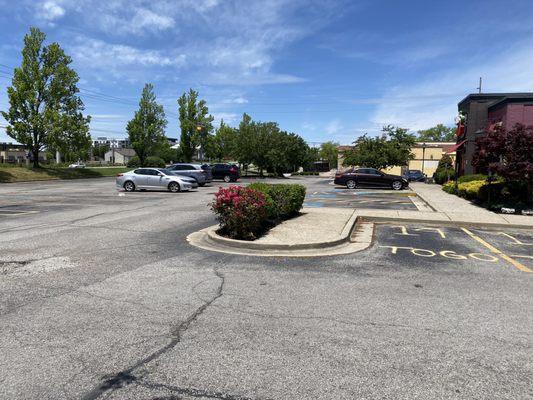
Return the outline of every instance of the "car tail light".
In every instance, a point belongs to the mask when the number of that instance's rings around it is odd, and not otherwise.
[[[119,177],[124,176],[122,175],[124,174],[120,173],[116,175],[118,176],[116,177]]]
[[[237,171],[235,167],[232,167],[228,170],[231,172],[236,172]]]

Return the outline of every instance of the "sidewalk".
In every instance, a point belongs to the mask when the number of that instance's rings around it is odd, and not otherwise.
[[[331,208],[304,208],[301,215],[295,218],[285,221],[271,229],[268,233],[254,242],[263,245],[278,245],[287,246],[294,245],[314,247],[318,245],[325,246],[337,244],[347,239],[354,224],[357,216],[353,209]]]
[[[514,225],[533,228],[533,217],[529,216],[506,214],[498,214],[485,209],[474,204],[467,200],[455,195],[449,194],[443,191],[441,185],[420,183],[411,183],[410,186],[413,191],[431,207],[435,210],[435,218],[461,223],[504,225]]]

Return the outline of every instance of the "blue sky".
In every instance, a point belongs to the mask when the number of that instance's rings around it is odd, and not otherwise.
[[[169,122],[166,136],[179,137],[176,98],[191,86],[206,100],[213,115],[233,125],[237,124],[243,112],[248,112],[256,120],[277,121],[282,128],[300,134],[310,142],[336,141],[347,145],[364,133],[377,134],[383,124],[395,124],[415,131],[441,123],[452,125],[458,101],[476,89],[480,75],[484,78],[483,91],[533,91],[533,22],[533,2],[516,0],[425,1],[367,0],[362,1],[268,0],[261,1],[201,0],[112,0],[100,1],[78,0],[0,0],[0,110],[7,107],[6,89],[14,66],[19,65],[22,40],[31,25],[46,31],[48,41],[58,41],[74,61],[73,65],[80,75],[81,96],[86,105],[86,112],[92,116],[92,136],[124,137],[126,123],[133,115],[144,82],[154,83],[160,103],[164,104]],[[0,127],[0,140],[10,140]],[[0,126],[6,123],[0,116]]]

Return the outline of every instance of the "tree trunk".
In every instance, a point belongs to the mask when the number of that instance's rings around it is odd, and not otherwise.
[[[34,146],[32,150],[33,158],[33,167],[35,168],[39,168],[39,148],[38,146]]]

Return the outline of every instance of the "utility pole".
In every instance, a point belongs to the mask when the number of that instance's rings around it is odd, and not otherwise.
[[[479,80],[479,87],[476,89],[478,89],[478,93],[481,94],[482,88],[482,77],[480,77]]]

